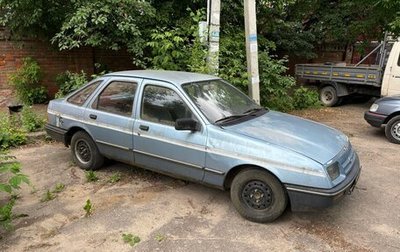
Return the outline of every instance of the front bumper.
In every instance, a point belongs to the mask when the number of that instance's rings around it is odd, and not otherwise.
[[[65,144],[66,144],[66,140],[67,130],[60,128],[50,124],[46,124],[45,127],[45,129],[47,133],[53,140],[61,142]]]
[[[376,127],[381,127],[382,123],[383,124],[387,117],[387,115],[380,114],[371,112],[370,111],[366,111],[364,114],[364,118],[371,126]]]
[[[285,185],[287,190],[291,205],[292,211],[307,211],[316,209],[321,208],[325,208],[330,206],[334,204],[346,195],[351,194],[355,187],[358,181],[361,171],[361,167],[357,157],[357,161],[354,165],[352,169],[344,181],[333,188],[329,189],[309,188],[309,187],[290,185]]]

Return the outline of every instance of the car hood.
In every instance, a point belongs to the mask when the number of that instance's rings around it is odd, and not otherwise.
[[[400,95],[395,95],[397,96],[387,96],[379,99],[374,102],[376,103],[391,101],[396,101],[400,102]]]
[[[348,138],[341,132],[328,126],[298,117],[274,111],[270,111],[263,115],[232,126],[224,127],[227,131],[232,132],[280,146],[301,154],[310,158],[322,164],[326,163],[338,154],[348,142]]]

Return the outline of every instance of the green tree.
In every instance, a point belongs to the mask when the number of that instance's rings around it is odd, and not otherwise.
[[[65,20],[66,16],[72,9],[71,1],[67,0],[42,0],[38,1],[32,0],[0,0],[0,25],[6,26],[14,37],[21,37],[30,36],[48,39],[52,38],[59,31],[62,24]]]
[[[151,21],[154,16],[154,9],[147,1],[133,0],[81,0],[73,3],[73,11],[66,15],[66,20],[64,20],[59,32],[52,38],[52,42],[57,44],[60,50],[77,48],[83,46],[100,47],[115,50],[126,48],[134,57],[134,62],[139,65],[141,64],[140,57],[142,56],[145,43],[146,33],[152,23]]]
[[[302,1],[297,1],[291,6],[290,11],[292,14],[290,20],[302,20],[303,30],[311,33],[316,37],[316,42],[321,44],[326,43],[333,43],[341,45],[351,45],[361,38],[365,40],[382,38],[384,31],[392,32],[395,36],[399,34],[399,27],[395,23],[399,18],[400,4],[399,0],[343,0],[339,1],[335,0],[304,0]]]

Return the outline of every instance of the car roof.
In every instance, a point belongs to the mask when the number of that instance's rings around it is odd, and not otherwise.
[[[116,76],[133,77],[150,79],[164,81],[179,85],[181,84],[193,82],[204,81],[210,80],[221,79],[219,77],[211,75],[196,73],[180,71],[155,70],[154,70],[131,70],[127,71],[122,71],[110,73],[104,76]]]

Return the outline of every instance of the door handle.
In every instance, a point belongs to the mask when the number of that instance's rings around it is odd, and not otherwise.
[[[91,119],[96,120],[97,119],[97,115],[93,114],[90,114],[89,116]]]
[[[140,130],[147,131],[149,130],[149,126],[144,125],[140,125],[139,128]]]

